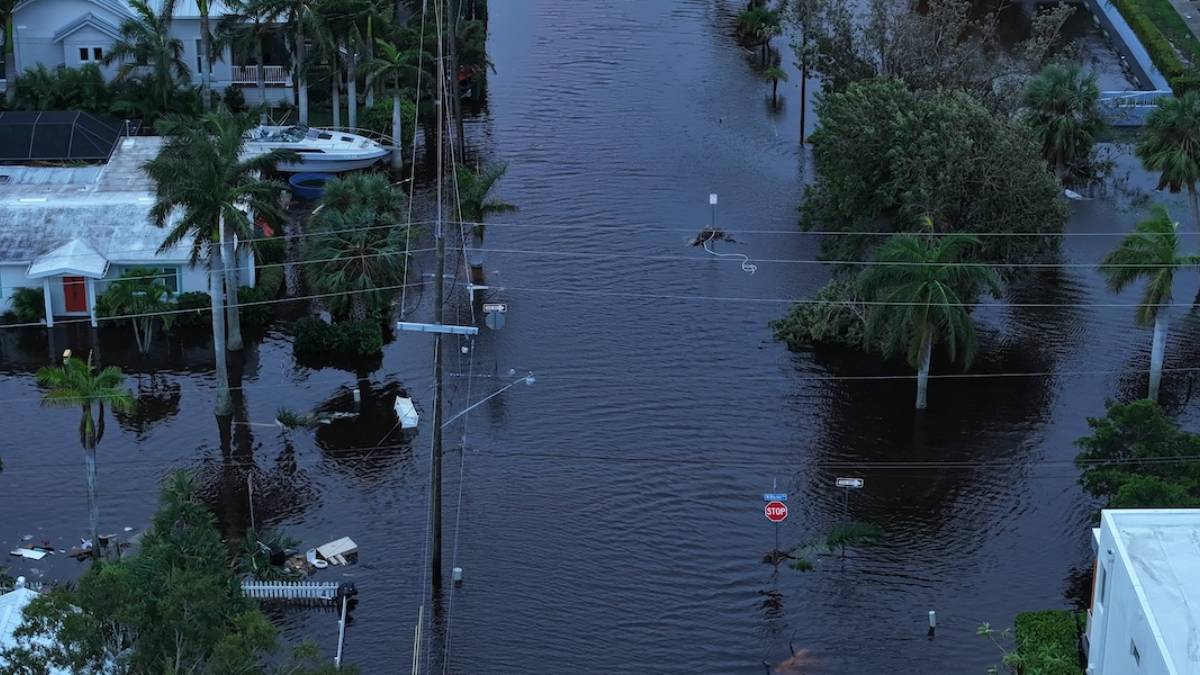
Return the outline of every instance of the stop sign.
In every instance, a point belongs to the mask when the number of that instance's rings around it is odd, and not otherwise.
[[[764,505],[764,514],[769,521],[777,523],[784,521],[788,514],[788,510],[787,506],[784,502],[776,501],[770,501]]]

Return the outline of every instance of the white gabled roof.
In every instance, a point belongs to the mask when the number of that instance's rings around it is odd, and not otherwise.
[[[108,267],[109,260],[88,243],[78,238],[75,238],[35,258],[28,269],[26,276],[30,279],[38,279],[51,276],[64,275],[84,276],[98,279],[104,277]]]

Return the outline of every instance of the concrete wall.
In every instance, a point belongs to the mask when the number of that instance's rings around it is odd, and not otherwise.
[[[1170,86],[1166,77],[1156,68],[1147,51],[1131,28],[1126,22],[1115,5],[1109,0],[1087,0],[1087,5],[1108,35],[1116,48],[1125,58],[1145,89],[1150,90],[1169,90]]]
[[[1115,534],[1105,522],[1102,526],[1097,549],[1097,565],[1093,583],[1093,601],[1088,660],[1089,672],[1093,675],[1125,675],[1131,673],[1142,675],[1182,675],[1169,666],[1150,625],[1142,610],[1142,598],[1131,577],[1129,560]],[[1136,645],[1140,659],[1135,661],[1131,645]]]

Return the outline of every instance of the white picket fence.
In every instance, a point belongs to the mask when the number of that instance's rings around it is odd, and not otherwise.
[[[258,600],[274,600],[315,602],[313,601],[332,602],[337,597],[339,584],[335,582],[298,582],[243,580],[242,585],[242,591],[246,597]]]

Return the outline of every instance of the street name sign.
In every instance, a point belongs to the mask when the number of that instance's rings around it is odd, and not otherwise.
[[[864,479],[860,478],[855,478],[839,477],[835,479],[837,487],[858,489],[864,487]]]
[[[787,502],[787,493],[763,493],[763,500],[766,502],[774,501]]]

